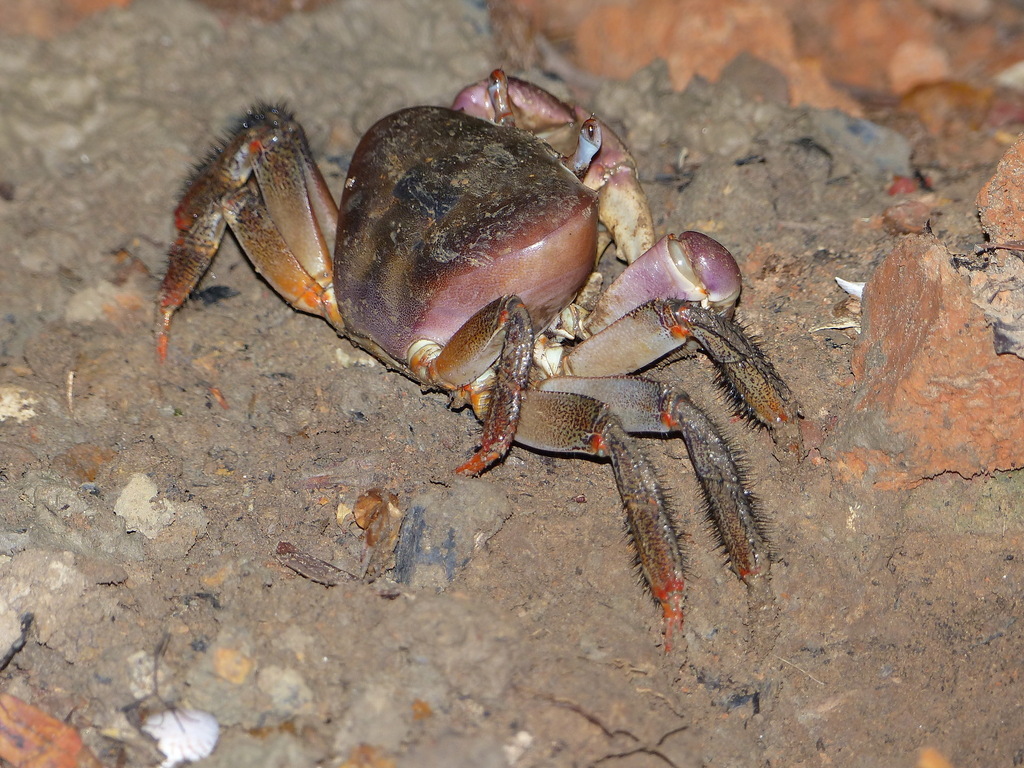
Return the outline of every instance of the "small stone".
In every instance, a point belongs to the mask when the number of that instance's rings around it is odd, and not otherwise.
[[[173,514],[169,509],[155,500],[158,494],[158,487],[152,479],[141,473],[134,473],[114,504],[114,513],[124,520],[128,532],[139,532],[151,540],[173,521]]]
[[[146,296],[138,288],[137,280],[120,286],[107,281],[102,280],[72,295],[65,306],[64,320],[69,324],[76,325],[106,320],[120,326],[127,326],[127,318],[134,316],[148,306]]]
[[[191,502],[174,502],[159,497],[159,489],[155,482],[143,473],[134,473],[114,504],[114,513],[124,520],[127,532],[139,532],[148,539],[153,539],[162,534],[167,554],[171,556],[183,555],[206,529],[208,521],[198,504]]]
[[[400,532],[395,554],[394,580],[421,588],[445,589],[470,560],[501,527],[511,515],[511,508],[506,496],[492,484],[482,480],[453,478],[449,488],[433,490],[412,499]]]
[[[884,212],[882,218],[883,227],[891,234],[895,235],[910,234],[920,234],[925,231],[932,213],[932,206],[918,200],[907,200],[889,207]]]
[[[303,678],[295,669],[269,666],[260,670],[257,675],[257,687],[270,698],[275,715],[284,719],[290,719],[302,714],[312,713],[314,694]]]
[[[34,406],[38,403],[38,399],[28,391],[12,385],[0,386],[0,423],[9,420],[22,424],[37,415]]]
[[[255,665],[254,661],[246,654],[236,649],[222,647],[215,650],[213,660],[215,673],[219,678],[236,685],[240,685],[244,683]]]

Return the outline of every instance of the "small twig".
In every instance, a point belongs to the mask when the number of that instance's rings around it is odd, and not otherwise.
[[[69,412],[73,417],[74,413],[73,399],[74,395],[74,383],[76,372],[73,368],[67,372],[66,379],[66,401]]]
[[[168,703],[161,698],[159,691],[159,665],[169,646],[171,640],[171,636],[169,632],[165,632],[158,643],[153,654],[153,685],[152,696],[169,708]]]
[[[812,675],[804,669],[792,662],[778,655],[773,653],[772,656],[799,671],[815,682],[824,687],[825,683]]]
[[[998,250],[1006,250],[1018,252],[1024,252],[1024,242],[1016,241],[1010,241],[1003,243],[993,243],[975,246],[975,253],[979,253],[992,252]]]

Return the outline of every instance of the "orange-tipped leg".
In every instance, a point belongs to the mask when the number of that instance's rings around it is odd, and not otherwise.
[[[683,599],[686,565],[679,534],[653,467],[642,454],[619,420],[605,404],[593,397],[572,392],[542,391],[531,390],[525,394],[517,441],[529,446],[562,453],[583,453],[609,457],[626,513],[628,525],[640,569],[651,592],[663,610],[666,653],[671,650],[674,637],[681,633],[683,621]]]
[[[191,180],[174,216],[179,233],[169,252],[169,264],[161,286],[156,349],[161,360],[166,358],[171,317],[199,283],[217,252],[227,226],[232,229],[253,265],[283,297],[299,310],[321,315],[339,329],[342,322],[333,298],[331,251],[338,210],[318,169],[313,162],[301,127],[284,110],[259,104],[239,124],[223,149],[213,153]]]
[[[455,392],[456,396],[469,401],[484,425],[480,448],[471,458],[455,470],[460,474],[477,476],[506,454],[514,439],[519,421],[521,400],[528,383],[534,340],[530,316],[523,302],[517,296],[505,296],[493,301],[473,315],[452,337],[442,350],[434,346],[434,355],[413,354],[410,363],[413,374],[422,381],[435,383]],[[493,373],[486,373],[496,360]],[[458,382],[472,382],[461,387]]]
[[[604,403],[628,432],[650,434],[676,434],[682,437],[704,498],[705,510],[734,571],[742,580],[747,581],[768,571],[771,556],[765,518],[759,509],[743,472],[722,434],[707,415],[697,408],[685,393],[674,387],[638,377],[583,378],[560,377],[546,380],[539,385],[545,391],[574,393],[594,398]]]

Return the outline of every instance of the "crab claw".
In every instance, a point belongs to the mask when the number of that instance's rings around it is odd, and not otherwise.
[[[578,153],[582,143],[590,153],[585,167],[574,159],[567,163],[586,186],[599,193],[599,217],[615,243],[620,258],[630,264],[651,247],[654,240],[654,228],[646,196],[640,184],[635,162],[623,142],[606,124],[602,124],[580,107],[566,103],[537,85],[512,77],[506,77],[501,70],[494,70],[488,78],[466,87],[455,98],[452,109],[503,125],[514,126],[533,133],[548,142],[559,151],[565,151],[575,140]],[[594,145],[588,136],[595,131],[588,123],[597,128],[600,140]],[[599,253],[609,243],[599,242]]]
[[[731,253],[717,241],[699,232],[689,231],[664,237],[635,261],[610,285],[587,320],[586,329],[589,334],[596,333],[637,307],[654,299],[675,299],[698,303],[730,316],[741,289],[741,275],[737,264]]]
[[[538,86],[515,77],[508,78],[501,69],[496,69],[487,78],[464,88],[454,99],[451,108],[496,123],[516,126],[547,138],[552,131],[573,127],[586,118],[586,114],[577,114],[577,110]]]
[[[696,282],[702,285],[706,294],[705,305],[717,311],[731,314],[741,290],[741,272],[731,252],[720,243],[707,235],[694,231],[686,231],[674,238],[677,248],[672,250],[674,263],[681,273],[686,274],[685,269],[688,266]]]

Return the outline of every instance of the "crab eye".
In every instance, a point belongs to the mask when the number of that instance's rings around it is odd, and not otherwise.
[[[601,150],[602,138],[600,123],[592,117],[584,121],[580,129],[576,149],[573,155],[564,159],[565,165],[579,178],[583,178],[586,174],[594,157]]]

